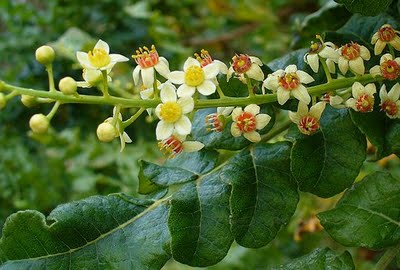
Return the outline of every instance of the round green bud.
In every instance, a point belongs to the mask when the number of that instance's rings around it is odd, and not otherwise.
[[[96,132],[97,134],[98,139],[103,142],[109,142],[113,140],[118,134],[117,129],[111,123],[107,122],[102,122],[98,127]]]
[[[0,93],[0,109],[2,109],[6,106],[7,102],[5,95],[2,93]]]
[[[41,114],[36,114],[32,116],[29,122],[30,127],[33,132],[37,134],[42,134],[46,133],[49,127],[49,120],[45,115]]]
[[[33,96],[27,95],[21,95],[21,101],[25,106],[29,108],[34,106],[37,105],[37,98]]]
[[[76,93],[77,89],[77,84],[75,80],[73,78],[69,77],[65,77],[59,81],[59,88],[61,92],[67,95],[71,95]]]
[[[55,55],[54,49],[52,47],[45,45],[38,48],[35,53],[36,59],[37,61],[43,65],[47,65],[52,63],[54,61]]]

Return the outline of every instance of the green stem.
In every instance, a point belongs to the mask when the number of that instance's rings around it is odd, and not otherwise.
[[[121,106],[115,106],[115,113],[113,113],[112,125],[114,125],[115,126],[118,120],[121,109]]]
[[[329,71],[327,64],[326,65],[326,60],[323,58],[319,57],[319,61],[320,61],[326,76],[327,80],[328,84],[329,83],[333,80]]]
[[[390,44],[388,44],[389,51],[393,58],[394,60],[396,58],[395,53],[395,52],[392,45]]]
[[[103,79],[103,95],[105,99],[108,99],[110,96],[108,90],[108,79],[107,70],[102,70],[101,73],[102,71]]]
[[[49,87],[49,91],[52,92],[56,92],[54,80],[54,78],[52,64],[48,64],[50,65],[46,65],[46,70],[48,74]]]
[[[388,248],[379,260],[375,267],[375,270],[383,270],[387,269],[387,267],[396,256],[399,252],[400,248],[400,244],[396,245],[396,246]]]
[[[19,87],[7,84],[4,84],[4,91],[15,91],[19,94],[29,95],[41,98],[48,98],[59,101],[61,103],[73,103],[92,104],[109,105],[113,106],[120,105],[121,107],[138,108],[155,108],[160,103],[159,99],[146,100],[136,99],[132,99],[110,96],[106,98],[102,96],[80,95],[79,98],[69,95],[65,95],[57,91],[55,92],[51,92]],[[220,99],[198,99],[195,103],[195,109],[215,107],[244,106],[251,104],[261,104],[277,102],[277,94],[266,94],[249,97],[227,97]],[[319,85],[308,87],[308,91],[310,95],[318,96],[328,91],[351,87],[354,82],[357,81],[364,85],[368,83],[379,81],[379,77],[375,78],[369,74],[363,75],[364,76],[334,79],[330,82]]]
[[[18,95],[19,95],[16,91],[12,91],[12,92],[6,95],[5,97],[6,101],[7,101]]]
[[[133,115],[128,119],[127,120],[123,122],[123,129],[125,129],[125,128],[133,123],[145,110],[145,108],[143,107],[141,108]]]
[[[246,80],[247,84],[248,91],[249,95],[249,97],[255,97],[253,90],[253,85],[252,87],[251,79],[245,75]]]
[[[262,136],[262,141],[268,141],[280,134],[284,131],[288,129],[293,122],[289,120],[288,120],[276,128],[272,130],[268,133]]]
[[[225,96],[222,90],[218,84],[216,87],[216,88],[220,98],[225,98]]]
[[[47,117],[49,120],[50,121],[53,117],[57,111],[61,103],[58,100],[54,105],[53,107],[47,116]]]

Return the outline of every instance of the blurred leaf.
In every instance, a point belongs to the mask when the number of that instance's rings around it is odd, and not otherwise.
[[[324,212],[318,214],[321,223],[327,232],[338,242],[346,246],[351,246],[364,247],[372,249],[379,249],[392,246],[400,241],[400,181],[392,177],[389,173],[381,172],[376,172],[367,176],[361,181],[357,183],[345,193],[334,209]]]
[[[394,120],[387,130],[385,140],[386,144],[390,150],[391,153],[394,153],[398,156],[400,156],[400,121],[398,120]]]
[[[344,4],[349,11],[353,13],[359,13],[365,16],[374,16],[384,11],[388,8],[392,1],[393,0],[335,0],[337,3]]]

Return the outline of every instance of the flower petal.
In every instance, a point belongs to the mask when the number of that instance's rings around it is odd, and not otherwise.
[[[261,137],[259,133],[255,131],[251,131],[253,132],[247,132],[243,134],[244,137],[250,141],[255,143],[261,141]]]
[[[215,78],[218,74],[220,69],[219,68],[218,64],[214,63],[212,63],[207,65],[203,68],[205,79],[210,79]]]
[[[279,104],[281,105],[285,104],[290,97],[290,92],[286,90],[285,91],[282,87],[278,87],[277,90],[277,99]]]
[[[375,44],[379,38],[379,32],[378,32],[374,33],[374,34],[371,39],[371,44]]]
[[[307,84],[315,81],[314,78],[307,73],[301,70],[298,70],[296,73],[299,78],[301,83],[303,83]]]
[[[167,75],[167,79],[171,81],[172,83],[177,84],[182,84],[186,81],[184,79],[185,73],[183,71],[174,71],[172,72],[171,72]]]
[[[384,42],[379,39],[378,39],[374,47],[374,54],[377,55],[381,54],[383,50],[386,46],[386,42]]]
[[[84,52],[79,51],[75,53],[78,61],[81,65],[83,68],[92,69],[98,69],[91,65],[89,61],[88,54]]]
[[[174,129],[174,125],[161,120],[162,121],[159,121],[156,127],[156,134],[157,140],[163,140],[167,138],[172,135]]]
[[[259,81],[263,81],[264,79],[264,74],[261,69],[260,66],[256,65],[257,64],[252,64],[250,68],[246,73],[247,76],[252,79]]]
[[[374,83],[370,83],[368,84],[363,88],[365,88],[365,92],[369,95],[373,96],[376,92],[376,87]]]
[[[395,101],[399,100],[400,94],[400,87],[399,83],[396,83],[391,89],[388,94],[388,96],[391,100]]]
[[[251,105],[247,105],[244,109],[245,112],[248,112],[254,115],[255,115],[259,114],[260,110],[260,107],[258,105],[254,104],[249,104]]]
[[[297,70],[297,66],[292,64],[293,65],[290,65],[285,68],[285,72],[288,73],[295,73]]]
[[[141,97],[141,99],[146,100],[151,99],[149,98],[153,97],[154,89],[151,87],[144,90],[141,90],[139,93]]]
[[[375,77],[379,75],[382,75],[381,72],[380,66],[379,65],[375,65],[377,66],[372,67],[369,72],[370,72],[371,75]]]
[[[231,133],[233,137],[237,137],[241,136],[242,132],[241,131],[237,125],[236,121],[235,123],[234,121],[231,126]]]
[[[390,43],[398,52],[400,49],[400,37],[396,35],[394,39],[391,41],[390,42]]]
[[[267,114],[259,114],[257,115],[256,116],[256,129],[259,130],[263,129],[270,121],[272,117]]]
[[[352,72],[359,75],[363,75],[365,72],[365,68],[363,59],[360,57],[357,58],[352,60],[349,60],[349,66]]]
[[[108,55],[109,53],[109,45],[105,42],[102,40],[100,38],[94,47],[94,49],[102,49],[106,51]]]
[[[188,152],[195,152],[201,150],[203,147],[204,149],[204,144],[200,142],[196,141],[186,141],[182,143],[183,149],[183,151]]]
[[[249,57],[251,61],[251,63],[254,63],[258,65],[258,66],[262,66],[263,64],[261,60],[257,57],[253,56],[249,56]]]
[[[356,100],[355,98],[351,98],[346,101],[346,106],[355,110],[356,111],[358,111],[356,107]]]
[[[169,66],[168,67],[168,62],[166,63],[163,61],[159,61],[154,67],[159,74],[165,78],[167,78],[170,73]]]
[[[357,82],[354,82],[352,86],[352,96],[357,99],[362,95],[363,95],[365,91],[364,87],[361,83]]]
[[[334,49],[328,46],[325,46],[323,50],[319,53],[320,56],[324,58],[329,59],[337,60],[339,56],[338,52]]]
[[[196,88],[194,87],[189,86],[185,84],[183,84],[177,89],[177,93],[178,97],[192,97],[195,92]]]
[[[308,64],[315,73],[317,73],[319,69],[319,58],[318,54],[308,54],[306,58]]]
[[[122,55],[118,54],[111,54],[109,55],[110,57],[111,62],[125,62],[130,60],[126,57]]]
[[[161,89],[160,94],[161,101],[164,103],[169,102],[176,102],[177,98],[175,87],[170,83],[164,83]]]
[[[140,82],[140,75],[139,77],[141,69],[139,65],[137,65],[133,71],[132,75],[134,82],[135,85],[138,85]]]
[[[388,94],[386,89],[386,85],[384,83],[381,87],[380,91],[379,92],[379,96],[381,100],[381,102],[383,102],[388,99]]]
[[[318,102],[310,108],[310,115],[319,120],[325,108],[326,104],[325,102]]]
[[[371,57],[370,52],[365,46],[360,46],[360,55],[362,59],[363,57],[363,59],[368,61],[370,58]]]
[[[151,87],[153,85],[154,79],[154,69],[153,67],[149,67],[147,68],[142,68],[141,71],[141,75],[143,83],[143,85],[148,86],[146,87]]]
[[[192,124],[187,116],[183,115],[178,121],[174,123],[174,126],[177,133],[181,135],[186,135],[190,134],[192,126]]]
[[[309,104],[311,102],[311,98],[307,90],[304,86],[300,84],[297,88],[297,89],[292,91],[293,96],[300,101],[304,102],[305,104]]]
[[[215,60],[212,62],[217,64],[219,68],[219,72],[223,74],[227,74],[228,70],[228,68],[226,64],[218,60]]]
[[[278,76],[276,76],[269,74],[267,78],[264,81],[262,87],[262,89],[266,88],[275,92],[279,85]],[[264,90],[263,93],[264,95]]]
[[[201,66],[198,60],[197,60],[192,57],[187,57],[189,58],[185,61],[183,69],[186,72],[187,69],[192,66],[196,66],[200,67]]]
[[[326,62],[328,69],[328,70],[330,73],[335,74],[336,69],[335,66],[335,62],[331,59],[327,59]]]
[[[341,56],[342,57],[339,57],[338,61],[338,65],[339,69],[344,76],[347,73],[349,66],[348,60]]]
[[[300,118],[307,115],[309,113],[309,109],[307,104],[303,102],[300,101],[298,104],[297,113]]]
[[[187,113],[192,112],[194,108],[194,101],[192,97],[182,97],[176,102],[181,106],[182,112],[182,113],[186,114]]]
[[[236,122],[238,117],[242,114],[243,111],[241,107],[236,107],[232,112],[232,120]]]
[[[213,83],[209,80],[205,80],[201,85],[197,86],[197,88],[198,92],[205,96],[211,95],[211,94],[215,93],[216,89],[216,87],[214,83]]]

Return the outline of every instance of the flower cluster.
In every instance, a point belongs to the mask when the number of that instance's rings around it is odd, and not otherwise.
[[[59,83],[59,92],[81,98],[76,88],[96,87],[103,93],[102,102],[114,105],[113,114],[97,127],[97,136],[101,141],[108,142],[119,136],[122,150],[126,144],[132,141],[124,129],[132,124],[146,109],[150,116],[155,115],[158,120],[155,131],[159,146],[170,158],[184,152],[198,151],[206,146],[192,135],[192,121],[198,108],[217,107],[216,112],[206,115],[204,128],[209,132],[221,133],[225,131],[235,138],[242,136],[249,141],[256,143],[261,141],[271,119],[270,115],[264,113],[264,103],[277,102],[276,106],[282,108],[292,98],[297,100],[297,112],[288,111],[288,118],[297,125],[300,132],[310,136],[319,130],[321,117],[327,104],[335,108],[349,108],[361,113],[368,113],[378,108],[391,119],[400,118],[400,86],[398,81],[400,76],[400,57],[396,57],[395,50],[400,50],[400,33],[388,24],[383,24],[371,38],[375,56],[383,53],[377,65],[366,71],[366,61],[371,60],[371,54],[366,45],[351,41],[339,46],[317,35],[303,59],[308,66],[301,67],[291,64],[267,75],[263,73],[261,59],[247,54],[235,54],[229,66],[221,61],[214,59],[208,51],[203,50],[186,59],[181,70],[170,70],[168,60],[160,55],[155,46],[139,48],[132,57],[137,64],[132,73],[132,79],[140,97],[138,111],[124,121],[123,110],[130,107],[129,98],[120,104],[121,99],[110,96],[107,85],[112,81],[112,69],[118,63],[130,60],[119,54],[110,54],[110,48],[106,42],[99,40],[90,52],[77,52],[76,57],[82,68],[83,81],[76,82],[72,77],[64,77]],[[226,97],[218,81],[225,76],[228,83],[231,79],[237,79],[247,85],[248,97],[242,98]],[[62,102],[57,101],[49,115],[37,114],[31,118],[30,125],[33,133],[42,134],[48,131],[50,120]],[[43,46],[36,51],[37,60],[51,70],[51,64],[55,56],[54,50],[48,46]],[[312,73],[320,73],[321,67],[325,73],[326,84],[316,86],[316,77]],[[24,94],[21,100],[27,106],[31,106],[40,100]],[[0,93],[0,106],[5,107],[7,100],[6,95]],[[49,71],[50,92],[58,92],[55,87]],[[378,80],[381,84],[379,91],[376,86]],[[349,72],[355,75],[349,79]],[[216,92],[220,98],[215,100]]]

